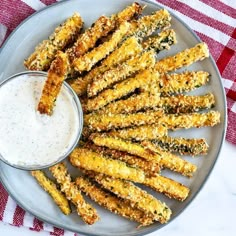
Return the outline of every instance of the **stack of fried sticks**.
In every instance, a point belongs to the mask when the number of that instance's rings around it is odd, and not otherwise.
[[[122,11],[109,17],[101,16],[91,27],[79,35],[83,22],[79,14],[75,14],[57,29],[49,39],[43,42],[25,62],[27,68],[33,70],[48,70],[48,77],[43,90],[38,109],[41,113],[52,114],[55,101],[65,78],[81,99],[84,112],[83,142],[72,152],[68,159],[71,164],[79,169],[84,174],[72,180],[65,163],[59,163],[49,169],[60,188],[41,171],[31,171],[32,174],[43,188],[50,194],[63,213],[67,215],[71,212],[69,201],[75,205],[78,213],[86,224],[94,224],[99,218],[96,209],[84,200],[81,191],[93,200],[110,211],[137,222],[142,226],[150,225],[156,221],[164,224],[170,219],[171,209],[165,204],[135,184],[141,184],[149,187],[156,191],[176,200],[183,201],[188,197],[190,189],[186,186],[161,174],[161,170],[165,168],[190,178],[197,169],[195,165],[176,155],[207,155],[208,145],[205,139],[196,139],[168,136],[168,130],[209,126],[214,126],[220,122],[220,115],[218,111],[197,112],[214,107],[215,103],[214,95],[210,93],[199,96],[192,96],[183,94],[206,84],[209,80],[209,73],[204,71],[188,71],[181,73],[169,73],[209,56],[207,45],[202,43],[169,57],[157,61],[157,54],[163,50],[168,49],[177,42],[174,30],[169,29],[171,17],[167,10],[160,10],[150,15],[140,16],[144,7],[137,3],[133,3]]]

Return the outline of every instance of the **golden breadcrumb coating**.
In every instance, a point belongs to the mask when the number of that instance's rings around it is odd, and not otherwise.
[[[116,130],[112,130],[106,134],[112,137],[116,137],[129,140],[134,140],[138,141],[147,140],[154,140],[159,138],[163,136],[166,136],[168,131],[166,127],[162,125],[158,125],[155,124],[151,125],[144,125],[137,127],[122,129]]]
[[[114,159],[117,159],[126,163],[130,166],[133,167],[138,168],[144,171],[146,176],[154,176],[160,172],[160,167],[156,162],[152,161],[148,161],[144,159],[137,156],[128,154],[128,153],[104,147],[98,146],[89,142],[87,143],[83,146],[93,151],[101,154],[105,156],[108,156]]]
[[[67,54],[60,51],[59,51],[55,59],[52,63],[48,72],[48,75],[44,85],[42,93],[38,106],[38,111],[42,114],[46,114],[51,115],[53,111],[53,108],[55,104],[57,97],[61,89],[62,84],[65,79],[69,65]]]
[[[95,77],[95,78],[91,84],[89,84],[87,92],[88,96],[88,97],[92,97],[96,95],[103,90],[117,82],[121,81],[135,73],[142,70],[153,67],[155,63],[155,55],[154,51],[150,50],[137,55],[126,61],[116,67],[109,70],[100,75]]]
[[[178,94],[191,91],[204,85],[208,82],[209,82],[209,74],[208,72],[200,71],[187,71],[182,73],[176,74],[169,74],[171,75],[166,74],[162,74],[159,78],[159,82],[158,82],[160,90],[161,95],[165,96],[173,94]]]
[[[191,176],[196,171],[197,167],[191,163],[169,152],[166,152],[157,147],[149,141],[144,141],[140,144],[125,140],[114,137],[111,137],[104,134],[91,134],[90,138],[96,145],[101,146],[129,153],[130,154],[138,156],[145,159],[149,161],[149,160],[157,162],[161,167],[167,168],[171,170],[179,173],[186,176]]]
[[[61,191],[58,190],[55,183],[48,178],[47,178],[43,172],[43,171],[38,170],[36,171],[31,171],[31,175],[36,179],[39,184],[45,191],[49,193],[49,194],[60,209],[63,213],[63,214],[68,215],[71,213],[71,209],[68,201]]]
[[[64,163],[61,163],[49,168],[50,171],[60,185],[61,187],[61,191],[64,192],[68,200],[72,201],[72,202],[76,207],[76,208],[78,215],[80,215],[84,222],[90,225],[95,223],[95,222],[99,220],[99,217],[95,208],[94,208],[84,200],[83,196],[82,196],[80,191],[77,187],[75,183],[71,181],[71,178]]]
[[[87,178],[82,177],[78,177],[77,179],[76,177],[76,183],[79,189],[83,192],[93,200],[110,211],[121,216],[126,218],[137,222],[141,224],[140,226],[145,226],[149,225],[153,223],[153,218],[146,214],[142,211],[136,208],[131,206],[129,203],[118,197],[106,191],[99,187],[98,187]]]
[[[209,57],[209,52],[207,44],[203,43],[200,43],[189,49],[186,49],[181,52],[180,52],[173,56],[167,57],[157,62],[156,61],[155,69],[161,73],[167,72],[174,71],[185,66],[188,66],[195,62],[199,60],[202,60],[208,57]]]
[[[110,130],[114,128],[123,128],[137,126],[150,124],[154,124],[159,118],[163,116],[163,110],[159,110],[142,112],[130,114],[94,114],[92,113],[84,116],[84,124],[88,126],[89,126],[90,129],[98,131],[106,131]]]
[[[169,198],[173,198],[178,200],[183,201],[187,198],[190,191],[190,189],[182,184],[169,178],[160,175],[156,175],[158,176],[146,178],[144,182],[144,184],[150,187],[158,192],[162,193],[169,197]]]
[[[163,50],[169,50],[172,45],[177,43],[176,35],[174,30],[172,29],[167,29],[162,31],[158,34],[157,35],[148,37],[142,44],[143,48],[147,50],[151,49],[158,53]]]
[[[123,22],[119,27],[113,34],[110,40],[105,42],[97,47],[96,47],[87,53],[78,58],[75,59],[73,63],[75,70],[80,72],[92,70],[90,69],[98,62],[104,58],[114,50],[128,32],[130,25],[128,22]]]
[[[145,88],[150,88],[150,84],[155,84],[156,82],[159,78],[159,73],[151,70],[144,70],[133,77],[125,80],[113,86],[113,88],[107,89],[103,91],[97,96],[88,100],[87,107],[88,111],[94,111],[99,109],[114,101],[127,95],[133,92],[137,89],[140,88],[144,89]]]
[[[153,144],[162,148],[163,150],[172,152],[176,152],[182,155],[189,155],[193,156],[200,155],[206,155],[209,147],[205,139],[203,138],[198,139],[196,138],[189,138],[177,137],[163,136],[152,141]]]
[[[61,25],[56,28],[54,32],[49,38],[48,40],[45,40],[36,47],[35,50],[24,62],[25,67],[30,70],[47,71],[49,68],[51,63],[56,56],[58,50],[62,50],[62,51],[70,44],[74,42],[83,26],[83,21],[81,17],[78,13],[73,14],[70,18],[69,18]]]
[[[81,168],[88,170],[91,170],[96,172],[103,173],[107,175],[119,178],[126,179],[137,182],[143,182],[144,178],[145,178],[145,174],[142,170],[128,166],[127,164],[121,161],[113,159],[90,150],[86,148],[75,148],[71,154],[70,153],[69,159],[72,165]]]
[[[123,199],[128,200],[132,206],[135,206],[148,214],[152,215],[153,219],[160,222],[161,223],[166,223],[170,218],[172,212],[171,211],[169,207],[164,203],[163,203],[132,183],[128,181],[113,178],[106,176],[100,175],[96,175],[95,174],[94,179],[106,189],[107,189]]]
[[[137,38],[135,36],[127,38],[117,49],[116,49],[110,54],[102,61],[100,66],[97,66],[93,68],[83,77],[79,77],[76,79],[70,81],[69,83],[70,85],[79,96],[83,95],[87,93],[87,88],[94,78],[101,74],[102,74],[109,69],[114,67],[118,64],[123,62],[142,51],[142,47],[139,43]]]
[[[157,107],[160,107],[164,109],[165,113],[173,114],[182,113],[188,113],[200,111],[200,110],[213,108],[215,104],[215,99],[213,94],[212,93],[208,93],[204,95],[194,96],[179,94],[181,95],[174,95],[160,98],[160,101]]]

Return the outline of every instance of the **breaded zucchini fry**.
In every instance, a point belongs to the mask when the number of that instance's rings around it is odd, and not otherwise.
[[[144,91],[139,94],[135,94],[126,99],[113,102],[104,107],[101,111],[98,112],[103,113],[108,113],[106,114],[113,113],[111,114],[133,113],[141,110],[145,110],[148,108],[153,108],[158,107],[158,105],[160,101],[159,86],[158,87],[156,83],[150,86],[150,90],[148,91]]]
[[[84,124],[88,126],[89,126],[90,129],[98,131],[106,131],[110,130],[114,128],[122,128],[136,126],[151,124],[154,124],[163,114],[163,110],[158,110],[154,111],[149,111],[137,113],[129,114],[89,114],[84,116]]]
[[[119,12],[118,13],[111,16],[111,18],[116,25],[118,25],[125,21],[129,21],[134,18],[139,16],[142,12],[144,7],[139,4],[140,3],[134,2],[132,5],[128,6],[123,10]]]
[[[102,74],[103,73],[110,68],[111,68],[121,63],[122,63],[128,59],[142,52],[143,49],[137,37],[133,36],[128,38],[122,43],[122,44],[101,62],[101,66],[98,67],[93,69],[89,74],[92,73],[91,76],[94,77],[94,75],[98,74],[98,73]]]
[[[133,143],[133,142],[121,139],[115,137],[111,137],[104,134],[100,134],[94,133],[89,137],[96,145],[106,147],[112,149],[118,150],[124,152],[126,152],[132,155],[138,156],[147,160],[150,161],[152,160],[158,162],[156,163],[160,163],[161,159],[162,159],[160,155],[154,155],[156,154],[152,151],[146,150],[144,147],[137,143]]]
[[[154,66],[155,62],[155,54],[153,50],[149,50],[151,51],[145,51],[124,62],[116,67],[109,70],[102,74],[101,74],[94,79],[92,83],[88,85],[88,89],[87,91],[88,97],[92,97],[96,95],[101,91],[114,84],[125,79],[127,77],[132,75],[139,71],[141,71],[148,68],[152,68]]]
[[[118,196],[124,199],[129,201],[131,205],[136,207],[148,214],[151,214],[154,220],[158,221],[161,223],[166,223],[169,219],[171,215],[171,211],[165,203],[163,203],[132,183],[128,181],[112,178],[107,176],[99,175],[95,175],[94,177],[96,181],[100,184],[106,189],[112,192]]]
[[[78,215],[80,215],[84,222],[90,225],[96,222],[99,218],[95,208],[93,208],[90,204],[86,203],[80,191],[77,187],[74,182],[71,181],[71,178],[67,171],[66,167],[64,163],[61,163],[54,166],[49,168],[49,169],[52,174],[56,179],[57,182],[61,185],[61,189],[65,194],[68,200],[71,200],[72,202],[76,207]]]
[[[173,71],[185,66],[188,66],[195,62],[199,60],[202,60],[209,56],[209,52],[207,44],[203,43],[200,43],[189,49],[185,49],[185,50],[176,54],[176,55],[165,58],[157,62],[156,61],[155,68],[159,73],[163,73]]]
[[[172,29],[166,29],[168,30],[164,30],[157,35],[149,37],[142,43],[143,48],[147,50],[153,49],[156,53],[158,53],[163,50],[169,50],[171,46],[172,45],[177,43],[175,31]]]
[[[43,40],[40,44],[35,47],[35,51],[26,59],[24,61],[24,65],[27,69],[32,70],[43,71],[47,71],[57,52],[57,48],[52,44],[50,40]]]
[[[192,176],[192,173],[196,171],[197,167],[191,163],[184,160],[183,159],[168,152],[165,152],[151,143],[147,141],[143,141],[142,144],[135,143],[117,138],[99,134],[91,134],[90,138],[96,145],[100,146],[104,146],[113,149],[129,153],[143,158],[149,161],[150,160],[157,162],[161,166],[182,174],[186,176]]]
[[[204,113],[200,113],[180,114],[174,114],[164,115],[158,119],[156,124],[162,124],[166,126],[169,129],[176,130],[174,129],[184,128],[186,129],[196,127],[194,128],[198,128],[206,126],[211,126],[217,125],[220,121],[220,113],[217,111],[210,111],[208,112]]]
[[[171,17],[168,11],[164,9],[157,11],[150,15],[147,15],[142,17],[136,21],[131,22],[131,28],[129,32],[129,35],[135,35],[141,38],[147,37],[149,36],[158,29],[162,29],[166,28],[170,26],[170,23]]]
[[[104,58],[113,51],[125,36],[127,33],[129,29],[130,25],[128,22],[123,22],[119,27],[113,34],[110,40],[104,43],[93,49],[89,52],[80,57],[75,59],[73,63],[75,70],[80,72],[92,70],[90,69],[98,62]]]
[[[171,96],[165,97],[161,97],[158,106],[164,109],[165,113],[173,114],[180,113],[187,113],[196,112],[200,110],[213,108],[215,104],[215,99],[213,94],[211,93],[207,93],[209,94],[198,96],[192,96],[180,94],[180,95]]]
[[[129,140],[143,141],[144,140],[154,140],[167,135],[167,131],[168,131],[166,127],[160,124],[161,125],[157,125],[153,124],[154,125],[143,125],[138,127],[122,129],[118,130],[112,130],[106,134],[112,137],[116,137]]]
[[[191,138],[173,137],[168,136],[164,136],[162,137],[152,141],[153,144],[162,148],[163,150],[172,152],[176,152],[182,155],[190,155],[194,156],[199,155],[203,155],[207,154],[208,148],[209,147],[205,139],[201,138],[202,139]]]
[[[51,41],[53,45],[57,46],[59,50],[63,50],[66,46],[74,42],[75,39],[77,38],[78,34],[82,28],[84,23],[79,13],[75,13],[71,16],[73,17],[68,18],[62,25],[56,28],[53,34],[49,36],[49,40]]]
[[[70,153],[69,159],[72,165],[81,168],[88,170],[91,170],[100,173],[104,173],[104,174],[118,178],[127,179],[136,182],[143,182],[145,177],[145,175],[143,171],[139,169],[127,166],[127,164],[118,160],[111,159],[104,156],[98,153],[88,150],[90,149],[84,148],[75,148],[71,154]]]
[[[156,162],[152,161],[148,161],[144,159],[137,156],[131,155],[125,152],[120,151],[103,147],[95,145],[90,143],[86,143],[85,146],[87,148],[91,150],[101,154],[105,156],[108,156],[114,159],[117,159],[121,161],[125,162],[130,166],[136,168],[138,168],[144,171],[146,176],[154,176],[160,172],[160,167]]]
[[[153,223],[153,218],[149,216],[142,211],[136,208],[131,206],[129,203],[118,197],[98,187],[89,180],[86,178],[82,177],[78,177],[77,179],[76,177],[76,183],[79,189],[83,192],[93,200],[110,211],[121,216],[137,222],[141,224],[141,226],[145,226],[149,225]]]
[[[66,46],[73,42],[76,38],[81,29],[82,29],[83,23],[81,16],[77,13],[75,13],[72,17],[68,18],[63,24],[55,29],[54,33],[50,36],[48,40],[45,40],[35,48],[35,50],[24,62],[25,67],[30,70],[34,70],[45,71],[49,68],[51,63],[55,57],[58,50],[64,50]]]
[[[88,111],[93,111],[97,110],[114,101],[133,92],[137,89],[141,87],[144,88],[150,87],[148,86],[158,80],[159,76],[159,72],[154,72],[150,70],[144,70],[136,75],[135,77],[131,78],[129,78],[113,86],[113,88],[104,90],[96,97],[88,100],[87,107]]]
[[[156,175],[158,176],[146,178],[144,182],[144,184],[152,188],[158,192],[162,193],[169,197],[169,198],[173,198],[178,200],[183,201],[187,198],[190,191],[190,189],[182,184],[171,179],[160,175]]]
[[[196,166],[193,164],[169,152],[166,152],[164,151],[160,148],[156,146],[152,143],[148,141],[143,141],[142,144],[145,148],[157,154],[157,155],[161,155],[162,158],[160,162],[162,165],[164,167],[188,177],[191,177],[196,170],[197,170],[197,166]]]
[[[105,16],[100,16],[95,22],[95,23],[82,34],[79,37],[73,46],[67,50],[67,52],[72,63],[74,59],[83,55],[90,49],[94,47],[98,39],[102,37],[107,35],[110,31],[114,29],[114,27],[111,19]]]
[[[109,18],[102,16],[92,25],[90,29],[86,30],[85,33],[81,35],[75,44],[68,52],[70,56],[70,61],[72,62],[75,58],[80,56],[86,53],[89,49],[94,47],[96,42],[100,39],[107,38],[108,38],[107,34],[120,25],[123,21],[128,21],[141,14],[143,7],[139,4],[137,3],[133,3],[133,4],[127,7],[123,10],[117,14],[113,15]],[[77,91],[78,90],[77,79],[73,84],[75,90]],[[76,74],[72,68],[69,73],[73,75]],[[82,85],[87,81],[85,80],[83,84]],[[77,93],[79,94],[77,95],[83,95],[81,94]],[[84,93],[86,92],[84,89]]]
[[[40,100],[38,106],[38,111],[42,114],[46,114],[50,115],[52,114],[54,105],[61,88],[63,82],[66,76],[68,67],[69,67],[69,61],[66,53],[59,51],[55,59],[52,63],[48,72],[47,80],[45,82]]]
[[[45,176],[45,175],[42,171],[38,170],[36,171],[31,171],[31,175],[35,178],[41,187],[49,194],[60,209],[63,213],[63,214],[68,215],[71,213],[71,209],[68,201],[61,191],[58,190],[55,183]]]
[[[176,93],[177,94],[184,92],[188,92],[200,87],[204,85],[209,81],[209,77],[210,77],[208,72],[200,71],[193,72],[188,71],[190,72],[186,72],[178,74],[172,74],[170,75],[166,74],[162,74],[159,79],[159,84],[161,95],[165,95],[164,96]]]
[[[139,43],[137,38],[133,36],[127,39],[122,43],[120,47],[116,49],[102,61],[100,66],[95,67],[90,71],[83,77],[80,77],[74,80],[71,80],[69,84],[79,96],[83,95],[87,93],[87,88],[89,83],[91,83],[94,78],[100,74],[104,73],[104,72],[120,63],[141,52],[142,51],[142,47]]]

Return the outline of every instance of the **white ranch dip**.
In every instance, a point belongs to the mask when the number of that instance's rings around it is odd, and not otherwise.
[[[42,115],[37,111],[37,107],[46,76],[25,75],[24,74],[5,83],[0,88],[0,154],[8,163],[25,167],[30,166],[41,166],[48,165],[55,162],[61,157],[67,153],[69,148],[74,144],[78,133],[79,121],[78,111],[75,103],[69,91],[68,91],[64,85],[57,99],[52,116]]]

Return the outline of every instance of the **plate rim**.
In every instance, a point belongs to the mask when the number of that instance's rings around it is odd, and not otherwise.
[[[142,232],[138,232],[129,234],[129,236],[139,236],[148,234],[156,231],[168,225],[176,219],[183,211],[187,209],[192,202],[203,188],[208,180],[210,175],[211,174],[220,155],[225,138],[226,134],[227,126],[227,105],[225,91],[223,84],[222,79],[215,61],[210,52],[209,58],[219,79],[220,84],[220,88],[222,92],[223,96],[223,112],[224,114],[222,124],[223,122],[223,130],[222,137],[220,141],[220,148],[219,148],[215,158],[209,167],[209,171],[206,175],[201,185],[196,192],[191,198],[188,203],[186,203],[185,207],[180,209],[178,213],[174,216],[165,224],[161,224],[157,227],[149,228],[144,229]],[[23,203],[11,192],[6,183],[2,179],[2,175],[0,171],[0,180],[2,184],[7,191],[10,197],[12,197],[20,207],[31,214],[38,219],[42,221],[50,224],[56,227],[61,228],[65,230],[72,231],[76,233],[81,233],[85,235],[92,236],[109,236],[109,234],[89,233],[81,231],[80,228],[76,229],[72,229],[64,225],[55,223],[50,219],[46,219],[40,216],[28,207],[27,208],[27,203]],[[35,12],[20,23],[11,33],[2,45],[0,49],[0,55],[4,48],[8,43],[8,42],[17,32],[25,22],[29,21],[31,18],[40,13],[58,5],[68,4],[68,1],[59,1],[61,2],[56,2],[40,10]],[[139,2],[147,3],[156,7],[160,9],[165,9],[167,8],[171,15],[173,15],[192,35],[198,42],[203,42],[192,29],[178,16],[168,7],[164,6],[160,3],[156,1],[146,0],[139,0]],[[0,170],[2,167],[0,164]]]

